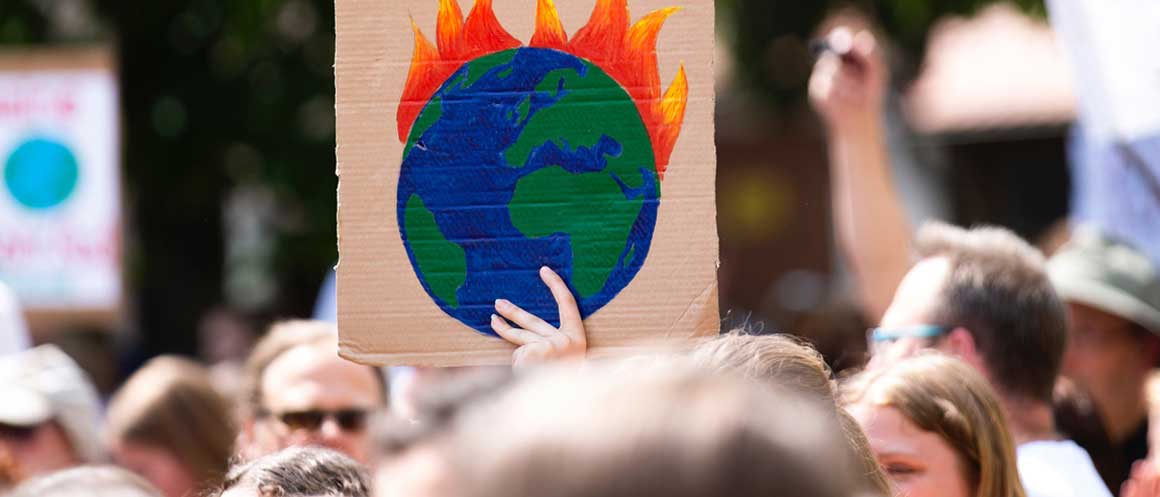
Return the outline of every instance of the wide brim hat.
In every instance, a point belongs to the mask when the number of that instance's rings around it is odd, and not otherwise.
[[[1155,334],[1160,335],[1160,281],[1156,266],[1147,255],[1127,243],[1111,238],[1090,227],[1077,228],[1070,239],[1047,263],[1047,274],[1062,300],[1084,304],[1140,325]]]
[[[60,426],[80,459],[87,463],[100,463],[105,459],[100,437],[100,403],[98,395],[88,376],[73,360],[57,347],[50,345],[44,345],[31,349],[0,357],[0,423],[16,426],[32,427],[53,420]]]

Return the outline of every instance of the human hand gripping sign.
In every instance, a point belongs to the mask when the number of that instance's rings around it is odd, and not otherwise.
[[[560,321],[559,329],[527,311],[504,299],[498,299],[495,303],[496,314],[491,315],[491,327],[501,337],[518,346],[513,355],[513,367],[520,368],[551,361],[583,359],[587,349],[586,331],[575,298],[562,278],[548,267],[541,267],[540,276],[551,292],[557,304]]]

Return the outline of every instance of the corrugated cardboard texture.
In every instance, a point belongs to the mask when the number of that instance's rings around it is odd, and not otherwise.
[[[336,99],[339,188],[339,225],[338,310],[341,356],[367,364],[452,366],[508,363],[513,346],[499,339],[480,334],[443,312],[421,286],[403,245],[396,220],[396,192],[404,144],[399,143],[395,112],[404,88],[414,48],[411,20],[434,42],[439,0],[336,0]],[[713,83],[714,8],[712,0],[629,0],[632,21],[658,9],[674,6],[683,8],[668,19],[660,33],[657,45],[661,79],[666,88],[683,62],[690,87],[684,123],[661,186],[661,201],[649,255],[636,277],[618,296],[586,320],[592,354],[604,355],[648,344],[679,341],[717,333],[719,325],[716,274],[718,253],[715,206],[714,90]],[[537,0],[495,0],[494,11],[506,30],[526,44],[533,32]],[[588,21],[596,0],[559,0],[555,6],[569,36]],[[464,14],[471,8],[470,0],[461,0]]]

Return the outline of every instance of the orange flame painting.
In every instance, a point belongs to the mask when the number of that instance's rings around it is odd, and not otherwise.
[[[681,128],[687,103],[688,83],[683,63],[679,68],[671,84],[662,92],[656,49],[658,34],[665,21],[680,9],[673,7],[655,10],[631,24],[627,0],[597,0],[589,21],[569,38],[552,0],[537,0],[535,30],[527,46],[559,50],[589,61],[598,66],[619,83],[633,100],[651,139],[658,176],[662,179]],[[457,0],[440,0],[434,44],[412,23],[415,41],[413,57],[397,113],[397,127],[400,141],[405,142],[412,126],[426,103],[446,80],[466,62],[481,56],[523,46],[521,42],[504,29],[493,10],[491,0],[476,0],[465,19]]]

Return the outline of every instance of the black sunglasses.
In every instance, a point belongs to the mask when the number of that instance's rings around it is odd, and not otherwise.
[[[271,415],[293,430],[317,431],[327,418],[332,418],[343,431],[350,432],[360,432],[365,429],[369,413],[368,409],[342,409],[333,411],[323,410],[312,410],[288,411],[275,414],[267,411],[263,414]]]
[[[28,441],[34,436],[40,425],[26,426],[18,426],[0,423],[0,439],[3,439],[18,442]]]

